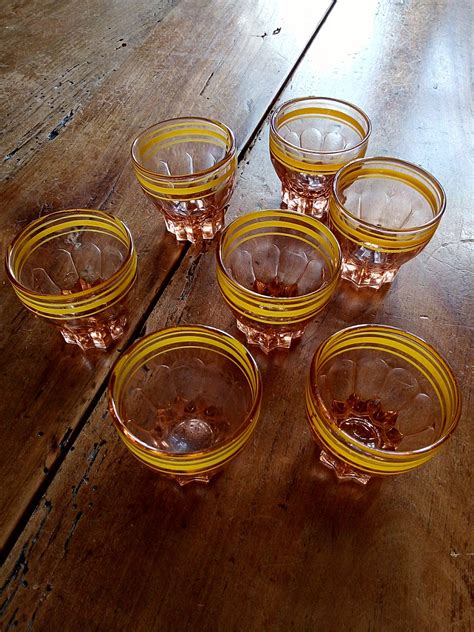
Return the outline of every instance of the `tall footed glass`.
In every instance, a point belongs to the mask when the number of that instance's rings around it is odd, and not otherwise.
[[[237,160],[234,136],[231,130],[220,122],[198,117],[184,117],[160,122],[141,133],[133,142],[131,152],[136,176],[144,192],[163,215],[167,229],[179,240],[195,242],[201,239],[211,239],[223,228],[225,215],[235,184]]]
[[[329,214],[329,225],[339,241],[343,255],[342,276],[357,286],[378,289],[384,284],[392,282],[400,267],[419,253],[429,242],[436,230],[446,207],[446,198],[442,186],[431,174],[416,165],[394,158],[372,157],[353,161],[341,169],[334,178]]]
[[[194,481],[206,483],[241,452],[249,443],[256,426],[261,406],[262,387],[259,369],[247,349],[227,333],[206,326],[190,325],[159,330],[140,339],[123,354],[113,368],[108,390],[109,411],[121,439],[137,459],[160,474],[174,479],[181,485]]]
[[[270,155],[274,167],[282,185],[282,207],[295,211],[308,214],[323,221],[327,219],[328,204],[334,175],[342,166],[355,159],[365,155],[371,131],[371,123],[366,114],[356,106],[341,100],[322,97],[305,97],[291,100],[281,105],[272,117],[270,131]]]
[[[100,211],[75,209],[51,213],[28,224],[17,236],[7,250],[6,261],[7,274],[18,297],[26,308],[58,329],[67,343],[76,344],[84,350],[95,348],[106,349],[124,334],[128,318],[127,303],[137,275],[137,257],[130,231],[118,218]]]

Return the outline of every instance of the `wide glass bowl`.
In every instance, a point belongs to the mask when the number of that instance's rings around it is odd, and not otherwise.
[[[227,333],[205,326],[191,325],[160,330],[143,338],[130,347],[114,366],[108,389],[108,401],[110,414],[121,438],[136,458],[159,473],[173,478],[182,485],[191,481],[208,482],[213,475],[238,455],[248,442],[256,426],[259,415],[262,393],[260,372],[253,358],[244,346]]]
[[[440,450],[457,425],[461,410],[461,396],[456,379],[450,367],[434,348],[415,335],[393,327],[378,325],[358,325],[338,331],[321,344],[313,357],[306,387],[306,408],[309,425],[316,441],[321,448],[321,461],[334,470],[339,479],[351,479],[365,484],[372,475],[394,475],[409,471],[431,460]]]

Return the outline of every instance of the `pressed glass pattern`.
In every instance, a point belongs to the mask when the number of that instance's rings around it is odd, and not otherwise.
[[[302,335],[305,327],[325,306],[333,294],[339,278],[341,259],[340,250],[336,240],[328,228],[314,218],[290,211],[266,210],[247,214],[232,222],[222,234],[217,253],[217,280],[224,299],[236,317],[238,327],[246,336],[248,343],[257,345],[266,353],[276,348],[289,348],[292,341]]]
[[[17,295],[26,308],[58,328],[66,342],[79,345],[84,350],[94,348],[107,349],[114,341],[123,335],[127,322],[127,301],[137,274],[137,257],[129,230],[118,218],[100,211],[75,209],[52,213],[31,222],[18,235],[8,249],[6,257],[7,273]]]
[[[355,161],[347,165],[339,171],[334,180],[329,215],[329,225],[338,239],[343,253],[342,276],[358,286],[365,286],[377,289],[393,280],[401,265],[413,258],[427,245],[437,228],[445,209],[446,202],[444,190],[433,176],[415,165],[393,158],[374,157]]]

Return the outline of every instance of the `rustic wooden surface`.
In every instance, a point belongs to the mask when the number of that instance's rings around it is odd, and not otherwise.
[[[234,129],[240,152],[245,147],[330,6],[330,0],[303,1],[295,13],[284,0],[258,5],[251,0],[202,3],[196,0],[184,0],[148,29],[147,35],[97,89],[92,98],[83,88],[80,104],[71,93],[66,110],[74,109],[74,115],[60,128],[49,120],[42,121],[42,136],[53,127],[57,135],[39,145],[30,159],[8,175],[2,191],[5,211],[0,221],[2,251],[20,227],[42,212],[62,208],[103,208],[123,217],[133,233],[140,261],[138,286],[131,309],[133,317],[127,338],[109,355],[98,351],[85,356],[78,348],[66,347],[55,331],[23,310],[1,273],[0,297],[2,330],[0,334],[2,390],[9,395],[0,402],[2,441],[0,445],[1,479],[0,512],[3,516],[0,543],[2,547],[13,541],[40,493],[44,490],[93,407],[113,361],[129,339],[135,337],[184,250],[165,232],[163,221],[141,193],[132,172],[128,149],[135,134],[155,121],[184,114],[210,115],[225,122]],[[87,46],[103,49],[100,33],[108,39],[110,20],[124,17],[115,9],[98,15],[89,1],[89,21],[93,27]],[[98,54],[93,62],[95,72],[100,74],[112,66]],[[65,26],[57,34],[58,46],[65,46]],[[76,23],[75,10],[69,9],[70,31]],[[12,35],[11,46],[18,45],[19,36]],[[149,1],[149,11],[157,12],[157,5]],[[55,86],[49,85],[49,94],[54,94]],[[14,97],[18,106],[22,103],[21,97]],[[20,126],[25,117],[20,109]],[[123,52],[112,50],[114,58]]]
[[[2,171],[9,175],[35,157],[40,146],[55,138],[93,98],[100,88],[136,49],[177,2],[176,0],[160,0],[159,4],[146,0],[117,0],[113,3],[102,0],[82,0],[80,12],[73,0],[54,1],[30,0],[26,2],[3,3],[0,25],[4,36],[0,42],[4,87],[2,114],[9,123],[2,137],[2,147],[5,151],[2,157]]]
[[[38,389],[42,371],[61,359],[61,371],[72,365],[72,378],[64,386],[68,408],[62,420],[58,377],[33,402],[33,392],[9,423],[10,441],[2,450],[3,470],[15,472],[9,480],[10,516],[17,516],[36,503],[31,486],[23,493],[18,446],[25,438],[17,424],[39,429],[37,408],[44,417],[53,396],[53,414],[47,416],[50,437],[56,426],[73,428],[35,510],[22,532],[14,532],[16,541],[2,571],[2,615],[6,629],[51,630],[256,630],[467,631],[473,628],[471,601],[474,545],[472,533],[472,370],[472,171],[464,158],[469,130],[469,2],[404,2],[339,0],[279,95],[278,90],[298,56],[298,47],[273,86],[268,86],[269,61],[261,59],[262,47],[255,51],[257,85],[246,87],[249,54],[235,53],[242,76],[227,77],[239,71],[229,60],[209,107],[237,128],[240,147],[250,144],[240,163],[240,177],[228,218],[252,209],[278,207],[278,183],[268,159],[268,120],[257,130],[258,112],[245,126],[234,107],[245,90],[252,100],[258,87],[260,117],[272,100],[313,93],[346,98],[366,109],[375,127],[368,153],[399,156],[427,167],[443,182],[448,195],[448,210],[438,232],[423,254],[403,268],[391,288],[380,293],[356,292],[342,283],[335,299],[292,352],[266,356],[254,351],[265,381],[263,414],[251,446],[209,486],[180,489],[137,464],[114,435],[102,396],[109,361],[87,359],[86,378],[79,380],[82,354],[66,349],[2,293],[20,330],[15,345],[32,330],[26,349],[33,357],[31,373],[20,379],[6,376],[11,394]],[[341,327],[358,322],[382,322],[404,327],[432,341],[448,358],[461,382],[465,408],[458,430],[439,457],[418,471],[386,481],[372,481],[366,489],[349,484],[336,484],[330,473],[320,466],[305,421],[302,388],[310,358],[319,341]],[[214,278],[214,245],[179,253],[157,225],[156,234],[166,253],[153,288],[140,290],[143,301],[133,335],[175,323],[207,323],[239,335],[219,295]],[[144,250],[153,248],[139,217],[152,221],[152,214],[135,196],[130,172],[120,177],[110,205],[126,218]],[[70,195],[90,195],[95,177],[102,178],[103,202],[112,188],[112,168],[100,153],[100,177],[87,163]],[[192,18],[198,31],[200,22],[184,0],[168,13],[158,28]],[[21,208],[30,208],[35,194],[18,186],[11,195],[16,209],[5,221],[6,231]],[[101,109],[92,101],[86,123],[97,127]],[[119,162],[120,132],[114,131],[109,139]],[[123,83],[135,67],[132,57],[121,70]],[[278,67],[288,55],[279,45],[273,63]],[[134,104],[144,99],[144,80],[140,79]],[[157,252],[140,259],[151,267]],[[144,108],[151,115],[154,100],[150,97]],[[197,69],[179,57],[180,68]],[[144,269],[145,283],[151,283],[152,271]],[[12,341],[14,326],[8,319],[7,333]],[[24,183],[26,165],[15,177]],[[22,195],[31,200],[29,207],[21,204]],[[60,164],[64,179],[71,170]],[[30,464],[32,446],[24,449]],[[206,61],[210,75],[215,59]],[[267,23],[261,33],[274,31]],[[169,109],[174,95],[167,95]]]

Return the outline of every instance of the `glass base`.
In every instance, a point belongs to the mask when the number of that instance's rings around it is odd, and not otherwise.
[[[388,284],[392,282],[398,272],[398,268],[385,269],[379,268],[375,265],[370,267],[363,267],[348,261],[344,260],[342,264],[341,273],[341,277],[351,282],[357,287],[362,288],[362,287],[367,288],[380,289],[384,284]]]
[[[191,483],[205,484],[205,485],[209,484],[213,477],[221,471],[222,466],[218,466],[214,469],[205,473],[201,473],[197,472],[192,474],[178,474],[158,468],[151,464],[141,459],[141,458],[134,454],[134,458],[138,460],[143,466],[171,482],[177,483],[181,488]]]
[[[182,487],[191,483],[195,483],[208,484],[214,475],[212,473],[207,475],[181,476],[173,476],[174,480]]]
[[[301,337],[303,333],[303,329],[289,331],[289,330],[284,331],[270,327],[264,331],[245,324],[237,319],[237,328],[246,336],[247,344],[258,346],[261,350],[267,354],[276,349],[290,349],[293,340]]]
[[[312,196],[305,197],[286,187],[282,186],[281,194],[282,202],[281,207],[290,210],[309,215],[321,221],[326,222],[328,212],[330,191],[330,187],[321,189],[318,193]]]
[[[366,485],[371,477],[367,474],[350,466],[328,452],[326,450],[322,449],[320,453],[320,461],[327,467],[333,470],[339,481],[351,481],[356,482],[362,485]]]
[[[126,315],[122,314],[120,317],[103,322],[97,321],[94,325],[90,326],[78,327],[70,328],[66,325],[59,325],[58,328],[66,343],[78,345],[84,351],[96,348],[102,350],[106,350],[112,346],[116,340],[120,338],[124,334],[127,321]]]
[[[213,211],[212,215],[206,215],[206,217],[198,216],[190,216],[183,219],[170,218],[168,215],[164,217],[167,230],[173,234],[178,241],[189,241],[193,243],[203,240],[211,240],[221,231],[224,226],[224,219],[225,209]]]

